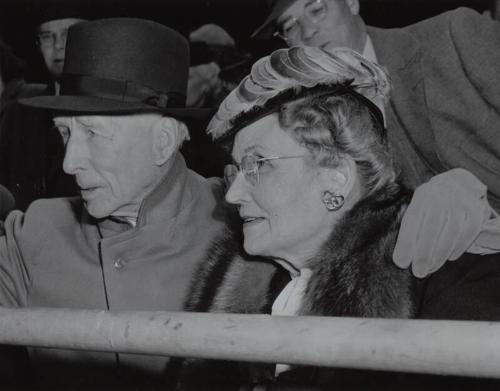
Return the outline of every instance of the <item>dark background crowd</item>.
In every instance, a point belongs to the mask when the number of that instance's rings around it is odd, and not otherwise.
[[[264,20],[268,11],[267,0],[57,0],[2,0],[0,7],[0,35],[28,65],[26,79],[31,82],[47,82],[48,76],[36,48],[34,37],[38,13],[48,6],[62,4],[79,8],[88,19],[108,17],[136,17],[157,21],[173,28],[186,35],[204,24],[213,23],[220,25],[234,38],[238,46],[250,52],[257,58],[267,54],[276,47],[283,46],[283,42],[277,38],[268,42],[260,42],[250,38],[251,34]],[[384,27],[395,27],[404,26],[460,6],[466,6],[481,12],[489,12],[496,13],[496,0],[363,0],[361,4],[361,15],[369,25]],[[200,55],[194,53],[192,61],[197,62],[201,61]]]

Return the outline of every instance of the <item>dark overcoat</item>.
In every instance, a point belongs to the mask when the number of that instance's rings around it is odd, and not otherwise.
[[[225,220],[219,215],[218,206],[221,195],[221,181],[217,179],[206,179],[187,169],[183,159],[179,153],[168,175],[145,199],[141,205],[136,226],[110,218],[97,220],[88,215],[80,198],[62,198],[35,201],[24,214],[19,211],[12,211],[5,222],[5,236],[0,237],[0,305],[16,307],[46,307],[112,310],[181,311],[194,271],[205,258],[209,244],[222,228]],[[32,348],[28,354],[36,373],[24,375],[35,380],[40,389],[103,390],[152,389],[152,384],[163,384],[163,371],[168,360],[164,357]]]

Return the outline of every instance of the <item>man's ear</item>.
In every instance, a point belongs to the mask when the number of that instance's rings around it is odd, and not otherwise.
[[[345,0],[346,3],[348,7],[353,15],[359,15],[360,7],[359,0]]]
[[[178,150],[186,138],[187,133],[187,129],[185,124],[171,117],[161,117],[153,126],[153,160],[157,166],[161,166],[167,162]]]

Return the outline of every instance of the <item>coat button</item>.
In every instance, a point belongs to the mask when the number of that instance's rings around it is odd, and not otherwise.
[[[125,262],[120,258],[118,258],[114,263],[114,265],[113,265],[115,269],[119,270],[123,268],[125,266]]]

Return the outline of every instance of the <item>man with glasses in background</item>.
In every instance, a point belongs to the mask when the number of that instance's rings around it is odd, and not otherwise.
[[[290,46],[304,45],[330,49],[343,46],[356,50],[370,60],[380,63],[389,71],[393,91],[384,113],[391,151],[407,186],[414,188],[438,174],[453,168],[465,168],[477,176],[488,188],[487,198],[496,212],[500,211],[500,91],[500,75],[497,69],[500,62],[500,24],[471,10],[463,8],[448,12],[407,27],[392,29],[385,29],[367,26],[360,14],[359,0],[272,0],[272,10],[265,22],[252,35],[261,39],[279,36]],[[465,213],[459,213],[464,200],[448,191],[445,184],[441,199],[442,206],[432,218],[437,229],[446,223],[448,216],[458,221],[471,220]],[[469,186],[458,171],[443,181],[452,181],[462,187],[468,196],[483,197],[478,188]],[[395,259],[400,266],[407,267],[412,261],[412,243],[396,248]],[[494,215],[479,221],[486,222],[485,229],[490,228]]]
[[[31,202],[37,199],[76,195],[77,189],[72,176],[66,175],[62,169],[62,163],[64,152],[62,141],[58,132],[54,130],[51,115],[45,111],[20,105],[15,102],[6,106],[0,115],[0,183],[9,189],[14,196],[17,209],[25,210]],[[78,7],[66,5],[60,3],[46,4],[38,10],[36,44],[50,79],[46,88],[40,90],[39,95],[59,95],[59,84],[64,64],[66,39],[67,31],[70,26],[85,20],[83,10]]]
[[[45,13],[44,17],[38,27],[37,38],[37,43],[45,65],[54,83],[53,87],[54,95],[59,95],[59,80],[62,74],[64,64],[66,40],[68,28],[72,25],[86,20],[77,16],[72,6],[67,13],[63,13],[59,7],[57,13]]]

